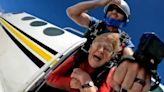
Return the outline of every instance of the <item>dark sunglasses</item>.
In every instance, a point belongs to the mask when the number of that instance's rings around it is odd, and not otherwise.
[[[123,15],[125,15],[125,13],[117,6],[113,4],[109,6],[108,7],[107,12],[110,11],[116,10],[117,12]]]

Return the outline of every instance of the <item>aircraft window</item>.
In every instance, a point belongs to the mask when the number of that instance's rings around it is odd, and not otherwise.
[[[29,25],[34,26],[42,26],[48,24],[46,22],[40,21],[34,21]]]
[[[49,28],[44,29],[43,33],[49,36],[55,36],[60,35],[64,33],[64,31],[58,28],[52,27],[47,27]]]
[[[27,17],[23,17],[22,20],[31,20],[36,18],[29,16]]]
[[[12,14],[20,14],[20,12],[12,12]]]

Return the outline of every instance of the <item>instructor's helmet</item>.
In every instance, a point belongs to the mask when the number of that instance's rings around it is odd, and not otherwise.
[[[117,6],[121,11],[122,9],[123,16],[124,14],[125,19],[122,21],[120,21],[125,23],[121,23],[121,28],[123,25],[124,27],[126,23],[129,22],[130,10],[129,5],[123,0],[121,0],[120,4],[114,3],[115,2],[110,3],[104,7],[105,19],[106,20],[107,16],[106,18],[107,14],[107,13],[113,6]],[[114,22],[114,26],[116,23],[120,23],[121,22],[116,20],[116,22]],[[108,20],[114,20],[112,19],[107,19]],[[117,26],[120,24],[115,25]],[[113,22],[112,21],[112,23],[113,23]],[[120,26],[119,25],[119,27],[120,27]]]

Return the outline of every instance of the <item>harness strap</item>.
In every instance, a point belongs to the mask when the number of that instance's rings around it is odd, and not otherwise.
[[[122,56],[119,62],[118,63],[118,67],[122,62],[127,60],[131,62],[135,62],[135,58],[132,56]]]

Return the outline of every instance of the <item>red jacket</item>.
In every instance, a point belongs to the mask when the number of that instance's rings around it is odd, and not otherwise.
[[[49,74],[47,81],[48,84],[54,87],[59,88],[70,90],[70,92],[79,92],[79,90],[75,89],[70,89],[70,82],[71,78],[69,73],[68,75],[67,73],[74,65],[75,63],[75,61],[77,57],[78,56],[74,55],[70,57],[65,61],[64,62],[64,63],[59,66],[59,67]],[[113,73],[115,69],[111,69],[111,70],[108,75],[107,79],[104,79],[104,81],[98,90],[98,92],[113,92],[113,91],[110,85],[110,81],[112,78]],[[79,69],[80,68],[85,71],[89,74],[91,75],[94,71],[96,69],[93,69],[93,68],[89,66],[88,62],[85,62],[81,64],[80,65]],[[107,81],[108,78],[108,83]]]

